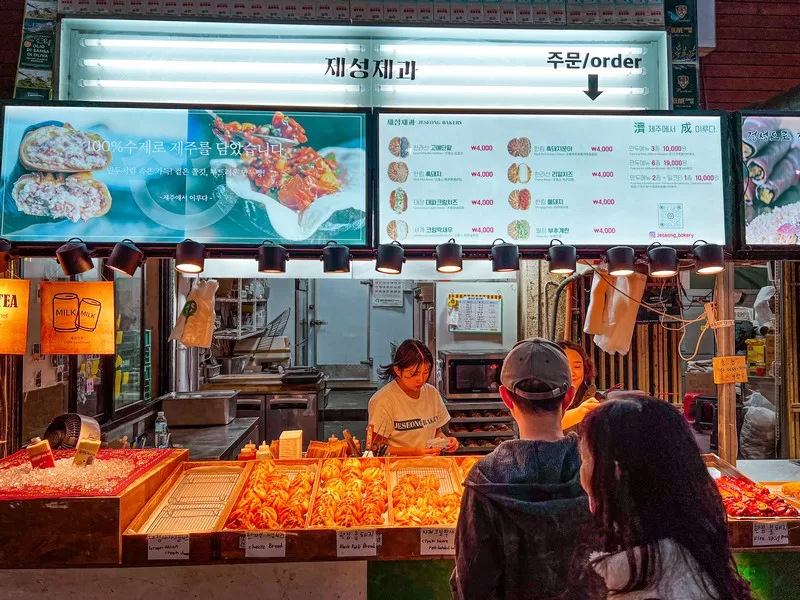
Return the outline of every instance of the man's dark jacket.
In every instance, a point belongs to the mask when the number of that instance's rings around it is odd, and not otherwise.
[[[513,600],[587,599],[601,597],[596,590],[597,582],[588,571],[588,556],[592,546],[588,500],[580,484],[580,460],[577,435],[569,435],[557,442],[511,440],[502,444],[473,468],[466,481],[456,536],[456,567],[450,582],[455,600]]]

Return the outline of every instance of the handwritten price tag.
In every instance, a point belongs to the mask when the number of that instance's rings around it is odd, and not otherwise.
[[[190,543],[188,535],[157,535],[147,537],[148,547],[148,560],[189,560],[190,556]]]
[[[788,526],[786,522],[776,523],[759,523],[753,523],[753,546],[774,546],[789,545]]]
[[[245,558],[285,558],[286,554],[286,537],[284,533],[280,532],[248,532],[245,536]]]
[[[713,369],[714,384],[739,383],[743,383],[748,381],[747,358],[743,356],[732,356],[730,357],[716,357],[712,359]]]
[[[455,534],[455,529],[449,528],[422,528],[420,531],[420,553],[422,556],[439,555],[455,555],[455,548],[454,544]]]
[[[337,533],[337,557],[368,557],[377,555],[377,538],[375,530],[357,530],[353,531],[339,530]]]

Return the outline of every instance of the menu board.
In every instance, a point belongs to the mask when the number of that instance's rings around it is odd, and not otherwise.
[[[743,161],[745,220],[745,244],[752,246],[773,246],[800,245],[800,117],[758,115],[742,116],[742,153]]]
[[[108,242],[131,237],[137,244],[178,242],[187,237],[201,242],[223,244],[256,244],[266,240],[287,244],[323,244],[330,240],[353,245],[366,244],[366,113],[351,113],[89,107],[43,106],[5,106],[0,190],[2,205],[0,236],[16,241],[55,242],[78,236],[85,241]]]
[[[463,245],[490,245],[497,237],[522,245],[546,246],[553,238],[575,245],[610,246],[621,244],[643,246],[656,242],[679,246],[691,245],[698,240],[722,244],[726,242],[721,117],[704,115],[559,115],[381,114],[379,120],[379,238],[382,243],[395,240],[408,245],[434,245],[452,238]]]

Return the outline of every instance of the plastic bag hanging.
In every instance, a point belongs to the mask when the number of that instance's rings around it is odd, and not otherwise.
[[[219,286],[216,280],[201,281],[189,292],[186,302],[181,311],[176,324],[168,340],[178,340],[187,347],[209,348],[212,342],[215,318],[215,295]]]

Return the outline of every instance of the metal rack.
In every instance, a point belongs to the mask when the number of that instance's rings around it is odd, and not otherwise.
[[[513,418],[508,412],[506,406],[500,401],[470,402],[454,401],[445,401],[449,414],[467,413],[468,417],[456,418],[451,418],[448,424],[449,435],[460,440],[466,440],[489,439],[493,441],[499,438],[505,439],[514,439],[518,437],[518,431]],[[494,431],[452,431],[451,425],[487,425],[489,424],[508,425],[511,429]],[[477,454],[488,453],[495,449],[496,445],[468,447],[461,443],[455,454]],[[485,415],[489,411],[495,412],[503,411],[505,416]],[[476,417],[469,416],[468,414],[476,411],[480,412],[482,416]]]
[[[242,298],[244,291],[242,278],[238,278],[236,287],[231,290],[236,292],[236,297],[218,297],[214,300],[219,305],[217,311],[223,324],[229,321],[232,316],[235,320],[235,326],[221,327],[214,332],[214,338],[218,340],[234,341],[263,336],[269,327],[266,322],[267,314],[267,306],[269,295],[269,288],[265,288],[265,298]],[[252,307],[252,324],[246,327],[244,323],[244,307]],[[257,323],[260,313],[263,313],[263,324],[259,327]]]

